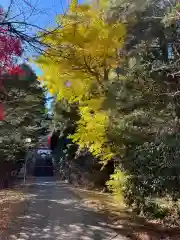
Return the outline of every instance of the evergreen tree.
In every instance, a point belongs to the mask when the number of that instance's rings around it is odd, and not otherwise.
[[[5,120],[0,122],[0,134],[1,138],[0,149],[0,155],[2,160],[19,160],[19,158],[23,157],[27,148],[27,144],[26,142],[27,138],[31,139],[31,144],[32,148],[37,143],[39,135],[45,134],[47,127],[47,123],[43,121],[45,121],[46,112],[45,103],[45,93],[43,89],[37,81],[36,76],[29,66],[24,64],[19,67],[23,70],[23,75],[4,75],[3,78],[4,91],[6,95],[6,98],[4,103],[5,109]]]
[[[177,63],[179,59],[179,25],[176,19],[171,19],[170,24],[167,24],[167,18],[175,6],[173,2],[165,1],[163,5],[161,1],[146,2],[139,7],[139,1],[131,2],[127,1],[123,1],[124,5],[116,1],[115,6],[110,8],[108,16],[111,21],[119,19],[122,21],[122,16],[127,25],[127,37],[123,51],[125,58],[124,64],[118,68],[119,76],[109,85],[107,99],[105,103],[105,107],[111,107],[111,113],[108,137],[112,149],[116,154],[116,163],[117,169],[108,184],[115,194],[122,194],[119,188],[125,189],[125,194],[126,202],[137,211],[157,215],[163,211],[153,202],[156,197],[160,198],[170,196],[174,202],[179,198],[179,153],[179,146],[178,142],[179,136],[179,83],[178,78],[179,67]],[[118,81],[121,77],[124,81]]]

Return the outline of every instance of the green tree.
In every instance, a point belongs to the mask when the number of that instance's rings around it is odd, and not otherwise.
[[[28,65],[20,65],[24,72],[23,76],[8,76],[10,75],[3,76],[4,80],[3,82],[4,86],[4,90],[6,97],[4,104],[5,112],[5,120],[0,122],[0,137],[1,135],[0,152],[1,160],[9,161],[18,160],[23,157],[27,149],[26,139],[31,137],[31,146],[33,147],[37,143],[38,137],[46,132],[47,124],[45,121],[46,112],[45,103],[45,93],[43,89],[37,81],[34,73]]]
[[[170,196],[174,202],[179,198],[178,156],[179,148],[178,140],[179,138],[179,88],[178,75],[179,67],[177,63],[179,59],[178,54],[178,44],[179,25],[176,21],[168,25],[164,25],[164,16],[168,15],[171,10],[172,5],[167,2],[163,5],[161,1],[156,1],[145,3],[138,8],[140,1],[131,2],[127,1],[123,1],[124,5],[116,1],[114,9],[112,6],[107,15],[111,21],[123,18],[127,25],[127,37],[123,51],[125,58],[124,66],[121,65],[117,70],[120,76],[123,81],[119,81],[118,77],[114,79],[113,84],[110,84],[108,90],[108,99],[105,103],[105,107],[109,107],[112,109],[108,134],[108,138],[113,150],[116,154],[117,169],[119,169],[127,175],[125,186],[125,197],[128,204],[140,212],[153,212],[153,206],[157,210],[155,205],[149,205],[157,197],[165,197]],[[110,186],[118,195],[119,191],[116,188],[117,183],[110,181]]]

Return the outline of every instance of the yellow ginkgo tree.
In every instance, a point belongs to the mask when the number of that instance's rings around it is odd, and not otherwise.
[[[78,143],[80,147],[88,147],[93,154],[100,156],[104,159],[110,159],[112,155],[108,147],[106,136],[106,130],[108,126],[108,112],[102,109],[102,103],[105,97],[106,87],[110,77],[110,72],[116,68],[119,64],[121,59],[119,59],[118,52],[123,46],[125,33],[125,28],[123,24],[119,23],[108,23],[103,14],[102,8],[89,4],[77,4],[77,1],[72,0],[67,13],[63,15],[58,15],[56,21],[62,28],[55,29],[48,35],[42,34],[42,39],[46,45],[45,53],[38,57],[36,61],[43,73],[42,79],[52,94],[56,94],[57,100],[66,99],[70,104],[76,102],[79,106],[79,111],[81,118],[78,123],[77,132],[71,138]]]

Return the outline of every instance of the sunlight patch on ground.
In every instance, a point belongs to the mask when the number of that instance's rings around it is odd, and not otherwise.
[[[13,190],[1,190],[0,193],[0,239],[2,239],[1,236],[6,229],[8,228],[10,220],[22,211],[23,207],[22,207],[24,200],[25,199],[23,194],[21,191]]]
[[[0,191],[0,204],[8,201],[15,201],[19,200],[17,201],[21,200],[20,201],[24,199],[24,194],[21,192],[14,191],[10,190],[4,190]]]
[[[103,212],[108,217],[109,221],[109,225],[116,230],[120,234],[124,232],[132,239],[141,240],[157,240],[161,239],[166,240],[180,240],[180,235],[172,230],[169,234],[167,229],[160,225],[156,223],[152,223],[143,218],[137,216],[127,209],[123,203],[116,203],[114,198],[108,194],[101,193],[94,191],[84,190],[76,188],[71,188],[75,195],[82,199],[84,205],[99,212]],[[174,238],[169,237],[170,234]]]
[[[123,202],[119,202],[119,203],[115,201],[114,197],[109,194],[105,193],[101,193],[94,191],[84,190],[82,189],[72,188],[72,191],[82,199],[85,205],[90,206],[88,207],[93,208],[96,210],[101,210],[99,211],[106,210],[107,210],[117,214],[119,212],[123,212],[121,211],[125,210],[125,204],[124,206]]]

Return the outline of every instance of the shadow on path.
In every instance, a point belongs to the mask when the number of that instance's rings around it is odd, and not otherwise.
[[[113,239],[114,240],[122,240],[129,239],[124,236],[117,236],[116,232],[109,228],[103,216],[82,205],[81,201],[75,197],[70,189],[66,184],[51,181],[47,183],[45,179],[41,179],[41,181],[38,180],[36,184],[29,187],[29,202],[26,213],[24,215],[20,216],[11,224],[10,229],[11,234],[8,240],[59,240],[107,240]]]

